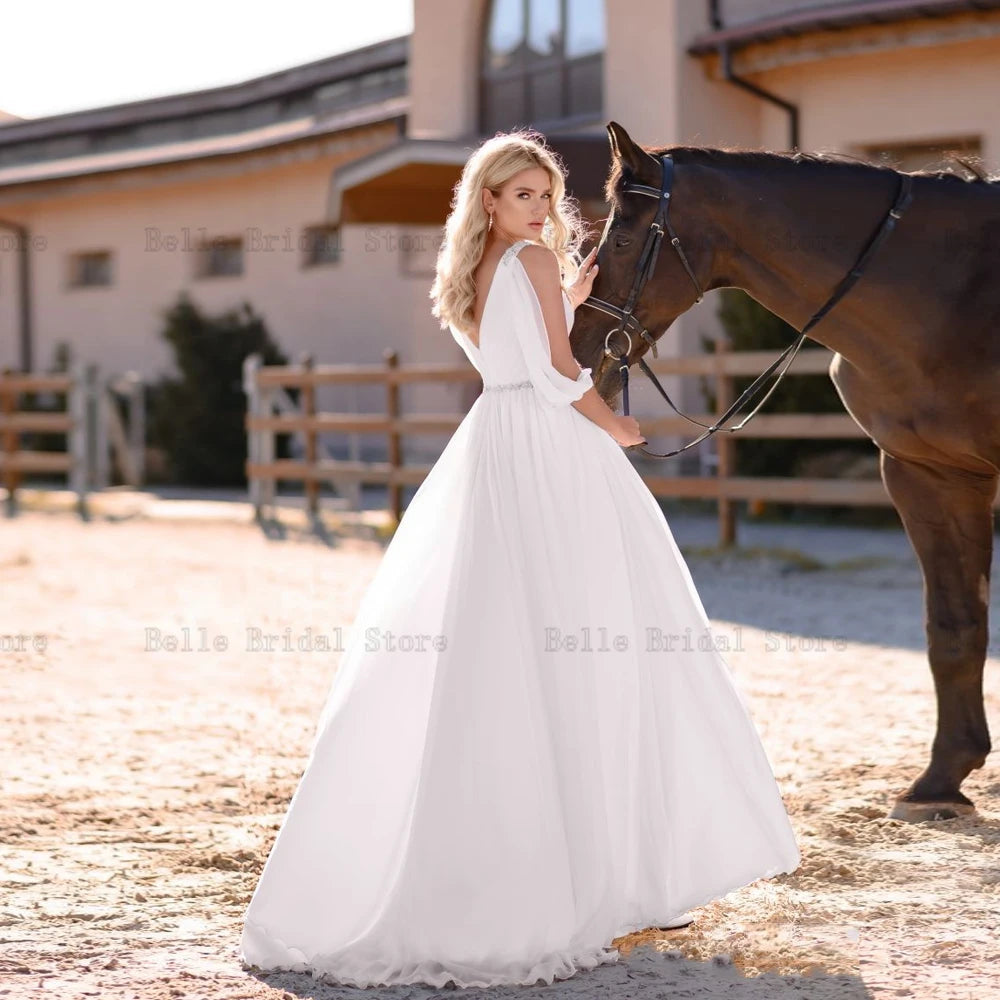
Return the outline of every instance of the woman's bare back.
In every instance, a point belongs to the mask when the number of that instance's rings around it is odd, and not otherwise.
[[[477,349],[479,348],[479,334],[481,322],[486,302],[502,256],[507,248],[498,244],[486,248],[480,261],[474,270],[473,275],[477,290],[474,306],[473,322],[475,326],[474,331],[469,334],[469,338]]]

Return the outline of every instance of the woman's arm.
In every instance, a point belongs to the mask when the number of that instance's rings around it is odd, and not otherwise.
[[[572,354],[565,314],[558,260],[549,248],[538,245],[524,246],[518,255],[539,301],[548,339],[552,366],[567,378],[576,379],[583,370]],[[595,388],[590,387],[571,405],[607,432],[622,446],[646,442],[634,417],[617,416],[608,406]]]

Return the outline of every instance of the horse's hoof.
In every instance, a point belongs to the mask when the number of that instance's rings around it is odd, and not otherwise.
[[[909,822],[919,822],[945,820],[974,815],[976,811],[974,804],[970,802],[938,801],[915,801],[897,800],[893,807],[888,814],[888,818],[897,819]]]
[[[686,911],[670,921],[657,927],[658,930],[664,930],[675,929],[688,926],[695,921],[689,911]]]

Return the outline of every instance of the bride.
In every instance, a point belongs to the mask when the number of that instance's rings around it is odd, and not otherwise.
[[[571,354],[567,331],[595,276],[592,254],[577,268],[582,226],[560,165],[539,134],[525,130],[486,139],[468,160],[456,189],[431,291],[434,310],[482,377],[485,386],[412,499],[368,587],[319,718],[311,753],[245,915],[239,954],[248,968],[301,971],[328,982],[359,986],[406,984],[471,987],[552,982],[618,959],[611,940],[635,930],[690,922],[685,912],[753,881],[796,870],[800,857],[784,803],[744,698],[712,638],[706,613],[661,509],[621,448],[644,441],[634,418],[613,414]],[[370,641],[387,633],[409,641]]]

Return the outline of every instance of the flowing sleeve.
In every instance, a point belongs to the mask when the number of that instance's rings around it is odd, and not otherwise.
[[[530,380],[537,391],[549,404],[556,406],[565,406],[580,398],[594,384],[591,377],[591,368],[583,368],[576,379],[568,377],[557,370],[552,363],[549,341],[540,303],[534,288],[519,258],[515,254],[509,264],[515,289],[512,323],[528,370]]]

